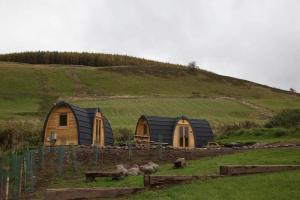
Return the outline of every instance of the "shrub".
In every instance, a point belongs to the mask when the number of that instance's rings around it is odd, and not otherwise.
[[[38,145],[41,140],[41,129],[37,124],[26,122],[12,122],[10,121],[0,126],[0,148],[5,151],[8,150],[16,150],[21,149],[27,146],[34,146]]]
[[[131,136],[132,132],[130,129],[126,128],[119,128],[121,129],[117,129],[115,132],[115,137],[116,143],[123,143],[123,144],[127,142],[129,137],[130,134]]]
[[[257,128],[261,126],[253,122],[249,121],[243,121],[245,122],[235,123],[231,125],[224,125],[217,128],[219,133],[221,133],[221,137],[226,136],[224,137],[231,135],[232,133],[237,134],[243,134],[244,129],[246,129]]]
[[[300,109],[292,109],[288,110],[285,110],[278,114],[273,117],[269,122],[265,124],[265,127],[269,128],[278,127],[283,127],[287,128],[296,127],[300,127]]]

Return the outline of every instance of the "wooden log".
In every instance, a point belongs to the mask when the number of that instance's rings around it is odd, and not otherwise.
[[[88,182],[95,181],[95,178],[98,177],[112,177],[113,180],[118,180],[122,178],[122,172],[118,171],[110,172],[94,171],[87,171],[86,173],[85,171],[86,181]]]
[[[274,172],[292,170],[300,170],[300,165],[230,165],[226,166],[220,166],[220,175],[239,175],[246,174],[263,173]]]
[[[134,188],[126,187],[124,188],[75,188],[71,188],[51,189],[47,189],[45,195],[45,199],[48,200],[58,200],[56,199],[62,200],[83,199],[105,198],[115,198],[123,195],[127,195],[132,194],[138,191],[140,191],[145,188]]]
[[[224,177],[220,175],[216,175],[198,176],[191,175],[179,176],[175,175],[171,176],[161,176],[145,175],[144,178],[144,186],[146,187],[161,186],[166,185],[175,184],[192,181],[193,180],[206,180],[210,179]]]

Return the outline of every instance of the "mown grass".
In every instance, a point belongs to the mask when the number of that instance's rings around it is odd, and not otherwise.
[[[268,199],[276,200],[297,199],[299,198],[300,176],[300,171],[289,171],[291,172],[286,172],[267,174],[261,174],[236,177],[231,177],[206,181],[195,181],[191,183],[178,185],[158,190],[151,190],[144,192],[138,194],[124,199],[141,199],[178,200],[186,199],[193,200],[222,200],[226,199],[235,200],[270,200]]]

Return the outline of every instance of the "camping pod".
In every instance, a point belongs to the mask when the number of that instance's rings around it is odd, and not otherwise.
[[[197,148],[205,146],[208,142],[213,140],[213,133],[211,128],[209,124],[206,120],[194,119],[189,119],[184,116],[176,118],[149,116],[142,115],[139,119],[137,123],[135,134],[135,141],[136,145],[140,145],[149,144],[155,142],[160,142],[165,143],[176,148]]]
[[[114,142],[113,136],[112,129],[109,122],[105,117],[99,108],[81,108],[71,104],[63,101],[59,101],[53,105],[48,114],[45,121],[44,126],[43,137],[44,145],[93,145],[101,147],[106,146],[112,146]]]

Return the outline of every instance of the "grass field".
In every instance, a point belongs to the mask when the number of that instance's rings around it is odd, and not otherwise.
[[[147,191],[125,199],[139,199],[150,200],[154,199],[163,200],[180,200],[184,199],[195,200],[222,200],[226,199],[235,200],[267,200],[271,199],[274,200],[299,199],[300,175],[299,171],[294,172],[285,172],[270,174],[262,174],[237,177],[232,177],[207,181],[206,182],[196,181],[192,183],[179,185],[159,190]]]
[[[287,199],[283,197],[291,197],[288,199],[295,199],[299,193],[298,189],[300,186],[300,171],[294,171],[292,172],[286,172],[269,174],[253,175],[238,177],[233,177],[207,181],[195,181],[192,183],[179,185],[157,190],[150,190],[133,196],[128,199],[228,199],[243,199],[243,194],[250,194],[246,199],[268,199],[272,197],[277,197],[274,199]],[[188,161],[188,166],[183,169],[173,169],[172,164],[167,164],[161,165],[160,170],[155,174],[162,175],[205,175],[218,173],[219,165],[234,164],[300,164],[300,149],[266,149],[264,150],[256,150],[247,152],[201,159]],[[143,186],[143,181],[141,176],[131,177],[127,177],[121,181],[112,181],[108,178],[98,178],[96,182],[86,183],[84,176],[70,179],[56,179],[50,182],[50,188],[73,187],[111,187],[132,186],[139,187]]]
[[[300,97],[284,92],[242,80],[221,76],[204,71],[193,72],[179,67],[165,67],[155,66],[151,67],[131,66],[108,68],[100,68],[77,66],[51,65],[35,65],[15,63],[0,62],[0,123],[9,120],[35,121],[41,127],[47,111],[57,99],[64,99],[81,106],[99,106],[110,120],[114,130],[121,128],[127,128],[133,131],[138,117],[143,114],[151,115],[172,116],[186,115],[195,118],[205,118],[215,126],[223,124],[230,124],[247,120],[262,124],[273,114],[283,109],[300,107]]]

